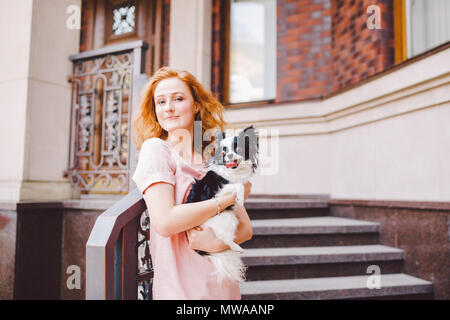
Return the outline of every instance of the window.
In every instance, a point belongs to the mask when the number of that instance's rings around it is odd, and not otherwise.
[[[449,17],[450,11],[450,1],[446,0],[405,0],[406,20],[406,36],[407,56],[408,58],[417,55],[444,43],[450,41],[450,21]]]
[[[256,101],[271,100],[275,98],[276,90],[276,0],[232,0],[230,10],[229,70],[228,87],[229,87],[228,98],[228,103],[240,103]]]

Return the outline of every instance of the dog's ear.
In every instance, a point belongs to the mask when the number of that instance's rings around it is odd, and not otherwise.
[[[239,136],[251,136],[255,138],[256,139],[256,143],[259,144],[259,138],[257,130],[251,125],[239,133]]]
[[[252,162],[253,173],[254,172],[255,172],[259,165],[258,153],[259,151],[259,135],[258,130],[251,125],[252,126],[250,126],[243,130],[243,137],[247,136],[249,140],[249,144],[247,145],[246,143],[246,152],[245,150],[246,155],[248,154],[249,158]]]
[[[255,129],[252,124],[251,126],[248,127],[242,130],[238,135],[239,136],[243,136],[256,135]]]
[[[243,156],[245,160],[251,159],[251,160],[255,159],[259,148],[259,138],[257,133],[253,125],[251,125],[239,133],[238,138],[238,144],[243,153],[242,156]]]

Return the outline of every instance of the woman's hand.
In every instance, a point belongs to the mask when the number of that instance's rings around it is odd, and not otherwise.
[[[252,183],[249,181],[244,184],[244,199],[245,201],[248,197],[251,191]]]
[[[217,253],[229,249],[229,246],[227,245],[221,240],[216,237],[214,231],[209,227],[204,228],[200,227],[196,227],[186,231],[187,240],[191,249],[203,251],[210,253]],[[239,221],[238,227],[236,231],[236,236],[234,240],[235,243],[240,244],[251,239],[253,234],[252,226],[246,210],[244,206],[237,206],[235,213]]]
[[[214,231],[209,227],[204,228],[200,227],[196,227],[186,231],[186,235],[191,249],[196,250],[204,251],[210,253],[214,253],[223,251],[229,248],[224,242],[218,239],[215,235]]]

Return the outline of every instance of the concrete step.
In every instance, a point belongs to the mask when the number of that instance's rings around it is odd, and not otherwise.
[[[321,216],[319,217],[291,218],[281,219],[260,219],[252,221],[253,233],[253,238],[242,245],[246,248],[281,247],[316,246],[339,245],[372,244],[378,243],[380,226],[380,223],[328,216]]]
[[[329,206],[327,200],[323,199],[255,199],[248,198],[245,203],[245,207],[251,219],[270,219],[306,217],[321,216],[325,216],[329,214]]]
[[[424,280],[401,273],[395,274],[381,274],[380,279],[380,289],[369,289],[367,284],[370,275],[341,277],[333,277],[321,278],[278,280],[254,281],[250,281],[240,284],[241,295],[243,300],[265,300],[269,299],[282,300],[294,300],[307,299],[311,300],[332,299],[378,299],[383,298],[387,299],[406,298],[432,298],[432,283]]]
[[[243,262],[248,266],[247,273],[247,280],[295,279],[302,278],[310,278],[336,276],[345,276],[367,274],[367,268],[371,265],[377,265],[380,269],[381,273],[397,273],[402,271],[404,252],[400,249],[379,245],[360,245],[358,246],[338,246],[314,247],[270,248],[262,248],[246,249],[242,256]]]

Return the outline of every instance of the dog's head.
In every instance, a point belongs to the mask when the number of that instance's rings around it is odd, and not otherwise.
[[[254,173],[258,166],[259,136],[253,125],[246,128],[237,135],[225,137],[225,133],[218,132],[216,135],[216,146],[215,155],[213,160],[213,164],[223,166],[231,174],[239,172],[249,172]]]

